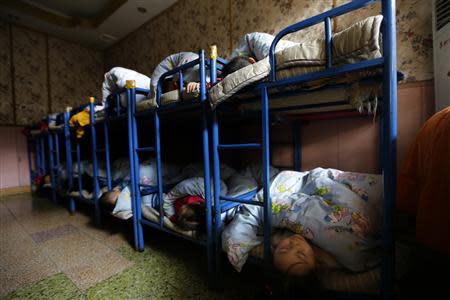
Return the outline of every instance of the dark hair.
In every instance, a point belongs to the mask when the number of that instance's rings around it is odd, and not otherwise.
[[[178,226],[184,230],[196,230],[202,232],[206,232],[206,208],[204,203],[194,203],[188,204],[182,206],[178,217],[176,222]]]
[[[249,60],[250,58],[247,56],[238,56],[232,59],[223,67],[221,75],[222,77],[223,78],[232,73],[251,64]]]
[[[316,300],[323,299],[324,294],[318,277],[315,269],[304,275],[300,276],[283,273],[273,267],[269,278],[265,280],[269,280],[268,289],[272,299],[276,299],[295,300],[301,298],[301,299]],[[268,293],[266,285],[266,295]]]

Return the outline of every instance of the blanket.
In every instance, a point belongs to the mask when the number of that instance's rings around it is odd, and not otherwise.
[[[326,169],[318,168],[308,172],[284,171],[278,174],[271,183],[270,192],[272,203],[272,227],[288,229],[305,237],[313,244],[332,254],[338,262],[351,271],[357,272],[369,269],[380,263],[380,254],[378,250],[380,243],[380,227],[382,195],[382,179],[380,175],[376,175],[344,172],[333,169]],[[227,253],[229,260],[236,270],[240,271],[245,263],[250,250],[263,242],[263,208],[258,206],[243,205],[232,221],[222,232],[223,248]],[[263,201],[262,189],[255,197],[255,201]]]

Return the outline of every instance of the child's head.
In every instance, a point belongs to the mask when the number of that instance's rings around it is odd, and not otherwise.
[[[181,208],[176,222],[178,226],[184,230],[197,230],[201,231],[205,229],[206,208],[204,203],[191,203],[189,204],[184,204]]]
[[[313,250],[307,241],[300,234],[293,234],[295,235],[282,239],[275,248],[273,255],[274,266],[283,273],[292,276],[305,276],[314,270],[316,265],[315,255]]]
[[[110,191],[105,193],[100,197],[99,202],[104,205],[113,207],[115,206],[121,191],[117,186]]]
[[[222,70],[221,77],[223,78],[232,73],[247,66],[256,62],[254,58],[253,57],[245,56],[237,56],[229,61],[223,68]]]

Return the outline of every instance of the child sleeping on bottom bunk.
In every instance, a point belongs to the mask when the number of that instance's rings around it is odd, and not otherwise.
[[[379,266],[381,259],[380,250],[380,228],[382,193],[381,176],[375,175],[345,172],[332,169],[318,168],[308,172],[284,171],[278,174],[271,184],[270,191],[272,202],[272,227],[285,230],[282,234],[278,232],[272,236],[272,247],[274,267],[284,274],[309,281],[312,277],[318,278],[322,287],[348,291],[369,292],[376,292],[378,273],[366,273]],[[249,254],[261,254],[262,235],[263,223],[263,208],[258,206],[243,205],[222,233],[223,247],[228,256],[229,260],[236,270],[241,270]],[[354,276],[359,275],[358,280],[353,279],[343,282],[344,275]],[[335,282],[328,282],[330,277],[340,280],[344,287]],[[353,285],[362,281],[367,281],[364,287]],[[262,201],[263,197],[261,190],[255,199]],[[336,270],[340,271],[340,276],[336,275]]]

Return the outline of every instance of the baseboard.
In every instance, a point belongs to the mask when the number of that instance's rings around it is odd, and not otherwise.
[[[26,193],[30,192],[31,188],[30,186],[21,186],[19,187],[15,187],[0,189],[0,198],[7,196],[14,195],[22,193]]]

